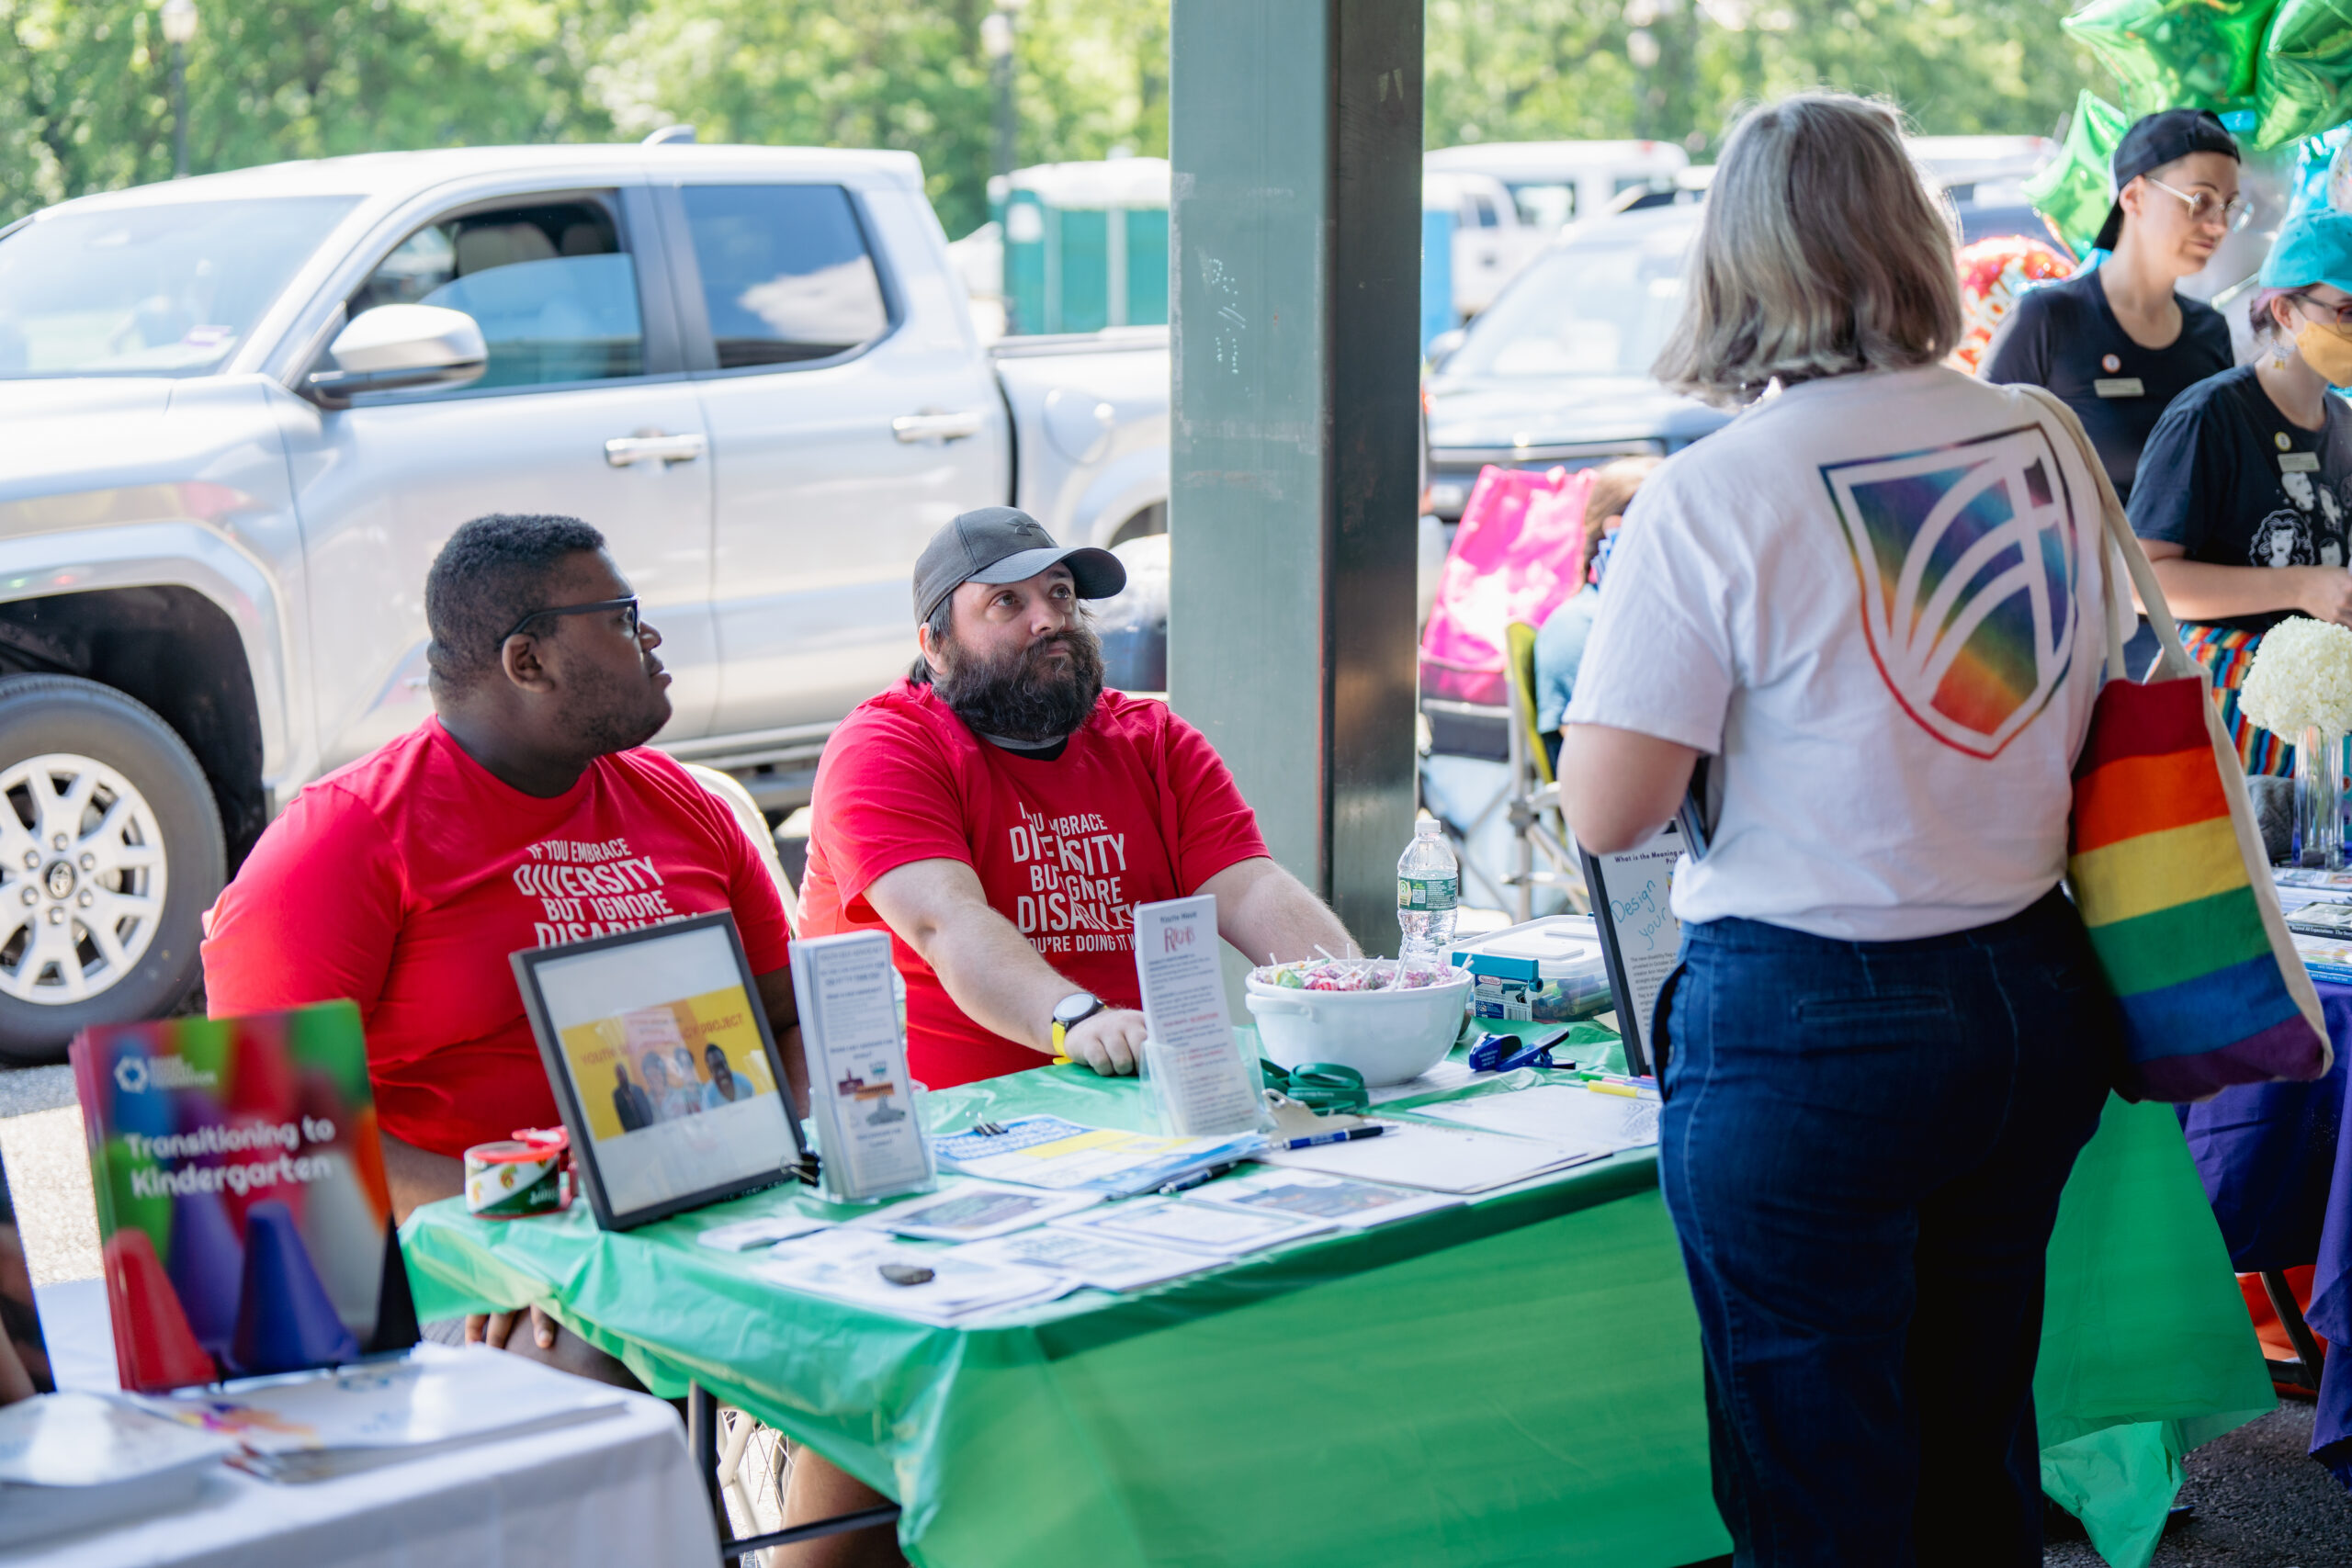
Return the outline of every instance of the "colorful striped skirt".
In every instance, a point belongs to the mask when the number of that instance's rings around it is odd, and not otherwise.
[[[2183,645],[2189,655],[2207,670],[2212,682],[2214,698],[2247,775],[2291,776],[2294,767],[2294,748],[2290,742],[2246,719],[2238,706],[2238,692],[2261,640],[2261,633],[2185,621],[2180,626]]]

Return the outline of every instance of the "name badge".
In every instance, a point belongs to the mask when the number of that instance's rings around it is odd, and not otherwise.
[[[2094,390],[2097,396],[2103,399],[2139,398],[2145,395],[2143,381],[2138,378],[2109,378],[2094,379]]]
[[[2310,452],[2286,452],[2278,457],[2278,466],[2281,473],[2313,473],[2319,471],[2320,464],[2318,454]]]

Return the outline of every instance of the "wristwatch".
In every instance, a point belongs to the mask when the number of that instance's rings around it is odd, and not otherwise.
[[[1057,1059],[1067,1060],[1066,1039],[1069,1032],[1104,1009],[1105,1005],[1100,998],[1086,991],[1077,991],[1064,998],[1055,1008],[1052,1018],[1051,1037]]]

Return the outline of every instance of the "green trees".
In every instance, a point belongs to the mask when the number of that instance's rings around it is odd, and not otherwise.
[[[198,173],[282,159],[458,144],[630,139],[674,119],[696,123],[705,140],[895,147],[919,152],[944,225],[960,234],[985,219],[992,102],[979,26],[992,0],[200,0],[200,30],[188,51],[192,163]],[[2066,0],[1428,0],[1428,141],[1643,135],[1710,142],[1742,100],[1819,83],[1890,95],[1928,131],[2050,131],[2079,87],[2108,83],[2058,26]],[[0,0],[0,221],[68,196],[169,176],[168,59],[152,0]],[[1022,163],[1166,152],[1168,0],[1028,0],[1015,13]]]

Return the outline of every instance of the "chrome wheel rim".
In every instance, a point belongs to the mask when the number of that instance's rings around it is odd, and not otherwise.
[[[52,752],[21,761],[0,771],[0,994],[39,1006],[69,1006],[104,994],[134,972],[155,939],[168,891],[165,848],[153,809],[123,774],[94,758]]]

